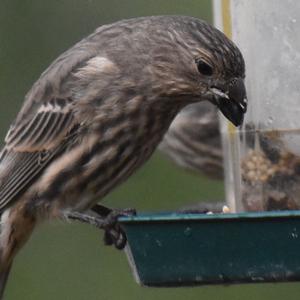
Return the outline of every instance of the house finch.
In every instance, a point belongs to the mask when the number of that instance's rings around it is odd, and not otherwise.
[[[221,138],[219,124],[219,119],[217,111],[217,107],[213,106],[208,102],[202,102],[200,103],[190,105],[182,110],[176,117],[172,123],[159,146],[159,149],[176,163],[177,165],[186,169],[201,173],[215,179],[223,179],[223,160]]]
[[[208,176],[213,179],[223,179],[223,160],[219,119],[217,107],[206,101],[201,103],[192,104],[183,109],[174,119],[158,148],[162,152],[177,165],[187,170]],[[200,202],[192,205],[185,206],[178,211],[178,213],[207,213],[212,212],[220,214],[225,206],[225,202],[204,202]]]
[[[216,105],[230,121],[237,125],[242,123],[247,104],[244,83],[245,70],[243,57],[237,47],[222,33],[203,21],[194,18],[181,16],[158,16],[127,20],[100,27],[92,34],[58,57],[41,76],[26,96],[24,103],[5,139],[5,145],[0,158],[0,202],[1,222],[0,249],[0,282],[3,289],[14,256],[27,239],[37,223],[47,218],[70,218],[90,222],[91,218],[86,211],[111,190],[126,179],[150,157],[179,110],[190,103],[207,100]],[[111,215],[109,210],[100,206],[99,215]]]

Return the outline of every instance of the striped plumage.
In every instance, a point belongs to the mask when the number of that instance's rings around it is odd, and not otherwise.
[[[46,218],[63,218],[68,211],[82,212],[89,208],[132,173],[148,159],[161,140],[171,122],[180,109],[192,102],[208,100],[218,106],[229,119],[237,125],[241,124],[246,105],[243,81],[245,71],[243,58],[237,47],[220,32],[201,20],[189,17],[171,16],[132,19],[103,26],[57,58],[41,76],[26,95],[24,104],[7,134],[0,164],[0,203],[1,223],[0,246],[0,283],[3,288],[15,253],[28,238],[36,223]]]
[[[223,179],[223,160],[219,119],[217,108],[206,102],[199,103],[190,105],[182,110],[176,117],[172,123],[159,146],[160,150],[179,166],[197,173],[203,174],[215,179]]]

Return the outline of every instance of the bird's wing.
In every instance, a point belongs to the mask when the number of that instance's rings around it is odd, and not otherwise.
[[[76,48],[61,55],[41,76],[26,96],[25,101],[14,123],[11,127],[5,139],[5,146],[0,155],[0,213],[7,207],[11,205],[19,195],[25,191],[35,179],[45,168],[58,153],[60,153],[72,142],[77,131],[82,123],[75,114],[75,107],[77,100],[73,97],[71,92],[73,88],[77,83],[77,79],[73,76],[74,72],[81,69],[94,54],[84,50],[80,44]]]
[[[8,133],[5,140],[6,144],[0,156],[0,213],[16,199],[18,195],[25,191],[36,177],[40,174],[56,155],[64,150],[76,137],[83,125],[91,119],[94,112],[84,113],[86,106],[90,112],[89,97],[97,98],[97,92],[101,92],[107,84],[105,79],[110,80],[110,75],[118,72],[118,68],[108,59],[100,56],[97,42],[94,38],[98,33],[96,32],[89,37],[81,41],[58,57],[41,76],[26,96],[23,106]],[[98,82],[91,88],[93,93],[85,92],[94,81]]]
[[[203,173],[213,178],[219,179],[223,177],[222,151],[218,115],[216,107],[207,102],[201,102],[186,107],[174,120],[159,147],[160,150],[166,154],[178,165],[187,169]]]
[[[54,156],[63,151],[70,141],[72,134],[72,129],[76,128],[77,124],[72,109],[72,104],[70,100],[66,99],[55,99],[42,104],[32,119],[19,122],[9,130],[6,139],[6,145],[1,154],[0,161],[0,212],[12,202],[16,197],[20,193],[25,190],[35,177],[44,169]]]
[[[71,99],[51,99],[51,101],[42,104],[31,119],[22,120],[11,127],[5,139],[7,149],[12,149],[18,152],[35,152],[44,151],[55,148],[61,141],[65,137],[67,132],[74,123],[74,115],[72,111],[72,103]]]

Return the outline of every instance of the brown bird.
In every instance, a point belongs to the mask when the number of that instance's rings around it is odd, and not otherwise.
[[[222,33],[205,22],[194,18],[182,16],[158,16],[126,20],[101,27],[57,58],[40,77],[26,96],[24,103],[5,139],[5,145],[0,158],[0,201],[1,223],[0,246],[0,284],[2,293],[15,254],[28,239],[36,224],[46,219],[67,218],[90,222],[99,220],[98,226],[103,218],[92,218],[87,210],[93,207],[97,201],[126,179],[149,158],[167,130],[172,120],[183,107],[190,103],[207,100],[216,105],[231,122],[240,126],[247,106],[244,82],[245,70],[243,57],[237,47]],[[108,209],[96,206],[94,210],[101,216],[116,216]],[[104,228],[113,222],[102,223]],[[112,234],[111,242],[117,243]]]
[[[201,102],[189,105],[183,109],[174,119],[158,148],[164,155],[171,159],[172,162],[188,171],[191,171],[196,174],[207,176],[213,179],[223,179],[224,172],[223,165],[223,159],[219,119],[217,107],[212,105],[206,100]],[[186,205],[177,211],[179,213],[222,213],[227,204],[223,201],[211,201],[211,198],[209,202],[197,202],[191,205]]]
[[[223,179],[223,159],[221,139],[219,119],[217,107],[213,106],[208,102],[201,102],[199,103],[190,105],[183,109],[176,117],[172,123],[159,146],[159,149],[177,165],[185,169],[208,176],[214,179]]]

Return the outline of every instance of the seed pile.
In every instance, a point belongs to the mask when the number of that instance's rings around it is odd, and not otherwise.
[[[249,211],[266,210],[285,210],[300,209],[300,157],[290,152],[284,144],[279,132],[274,130],[267,132],[253,131],[248,136],[246,140],[247,151],[243,158],[241,163],[242,181],[242,201],[245,209]]]

